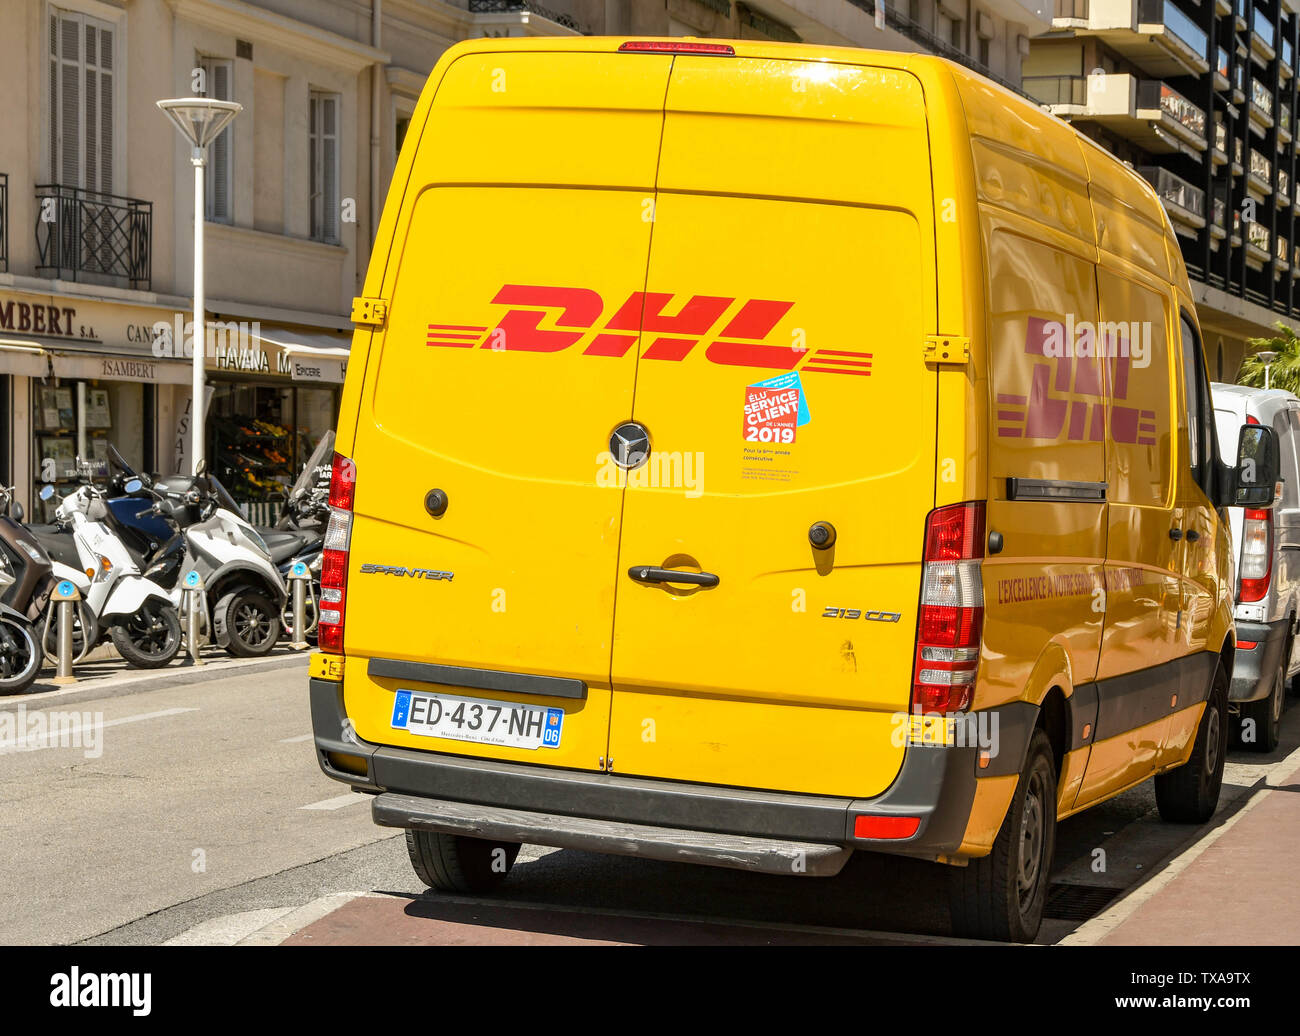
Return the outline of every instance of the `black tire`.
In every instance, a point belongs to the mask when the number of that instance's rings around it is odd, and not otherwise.
[[[226,640],[225,647],[229,654],[238,657],[263,657],[271,651],[279,639],[282,625],[280,612],[269,596],[260,590],[245,586],[223,597],[214,610],[214,619],[219,629],[224,629]]]
[[[112,627],[111,638],[118,653],[133,667],[144,669],[157,669],[165,666],[175,659],[182,645],[182,635],[179,617],[174,607],[155,598],[148,598],[138,612]]]
[[[1285,704],[1285,685],[1283,661],[1275,675],[1274,685],[1266,697],[1257,701],[1242,703],[1240,707],[1241,725],[1238,736],[1235,740],[1245,747],[1258,752],[1269,753],[1276,749],[1280,740],[1280,723]]]
[[[1228,676],[1221,663],[1216,669],[1209,696],[1202,715],[1192,753],[1187,763],[1171,771],[1156,776],[1154,781],[1157,806],[1162,819],[1168,822],[1200,824],[1209,820],[1216,810],[1220,794],[1227,751],[1228,729]]]
[[[967,866],[950,868],[950,906],[953,934],[963,937],[1027,943],[1035,939],[1042,919],[1055,845],[1057,789],[1057,776],[1050,742],[1042,730],[1036,730],[1031,740],[1026,761],[1004,821],[989,856],[970,860]]]
[[[35,680],[40,670],[43,658],[36,632],[28,623],[4,616],[0,621],[0,695],[22,694]]]
[[[481,893],[495,890],[512,869],[522,843],[486,840],[432,831],[406,829],[406,841],[409,858],[417,877],[428,887],[439,891],[461,893]]]

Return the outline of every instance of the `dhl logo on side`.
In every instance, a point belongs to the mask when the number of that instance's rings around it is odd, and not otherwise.
[[[492,326],[429,323],[427,346],[541,353],[561,352],[584,342],[583,356],[625,357],[642,335],[649,343],[639,355],[646,360],[682,361],[703,341],[705,359],[720,365],[765,368],[789,372],[799,366],[801,372],[870,376],[873,353],[833,349],[811,349],[771,344],[767,339],[795,303],[775,300],[747,299],[720,330],[714,330],[738,299],[734,297],[695,295],[680,303],[675,313],[669,313],[675,294],[636,291],[602,324],[606,303],[593,289],[506,283],[495,295],[491,303],[512,307]]]

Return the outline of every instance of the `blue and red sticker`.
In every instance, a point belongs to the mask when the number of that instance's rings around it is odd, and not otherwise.
[[[788,444],[796,442],[797,428],[810,422],[810,414],[798,371],[790,372],[747,386],[745,390],[744,421],[744,440],[750,442]]]

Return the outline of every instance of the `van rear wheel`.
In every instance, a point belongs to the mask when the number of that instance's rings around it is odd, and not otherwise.
[[[1171,822],[1200,824],[1209,820],[1216,810],[1223,778],[1228,736],[1228,710],[1227,705],[1228,677],[1221,662],[1216,671],[1208,700],[1201,718],[1192,754],[1187,763],[1167,773],[1157,775],[1154,780],[1156,803],[1162,819]]]
[[[417,876],[427,887],[443,892],[480,893],[494,890],[505,878],[512,869],[522,843],[487,840],[433,831],[406,829],[406,842],[409,858]]]
[[[989,856],[973,859],[964,867],[950,870],[950,904],[953,932],[958,936],[1016,942],[1031,942],[1036,936],[1041,922],[1055,845],[1057,782],[1050,741],[1040,729],[1033,734],[1026,762],[1002,826]]]

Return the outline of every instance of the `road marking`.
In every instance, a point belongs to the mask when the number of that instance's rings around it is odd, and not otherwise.
[[[1120,900],[1111,908],[1079,927],[1074,933],[1057,943],[1057,945],[1092,945],[1101,941],[1130,917],[1143,905],[1174,880],[1245,815],[1267,797],[1276,780],[1293,772],[1300,763],[1300,747],[1283,759],[1268,766],[1263,778],[1264,787],[1250,797],[1240,809],[1225,821],[1168,863],[1164,868]]]
[[[198,707],[180,707],[124,717],[90,724],[91,728],[97,730],[120,725],[199,711]],[[61,737],[65,732],[71,735],[78,734],[83,729],[82,717],[85,713],[73,712],[65,715],[70,716],[70,722],[66,725],[59,723],[54,735]],[[56,744],[39,744],[33,745],[19,744],[0,746],[0,755],[23,751],[33,751],[66,747],[82,747]],[[15,731],[16,735],[20,737],[25,736],[25,732]],[[47,733],[51,732],[47,726]]]
[[[368,801],[367,797],[359,794],[350,792],[343,795],[302,806],[297,808],[304,810],[337,810],[358,803]]]
[[[235,945],[244,946],[266,946],[277,945],[300,930],[317,921],[356,898],[363,897],[378,897],[374,892],[342,892],[321,897],[295,909],[287,909],[269,923],[239,940]]]
[[[283,739],[280,739],[278,743],[287,744],[304,742],[313,739],[313,734],[309,733]]]

